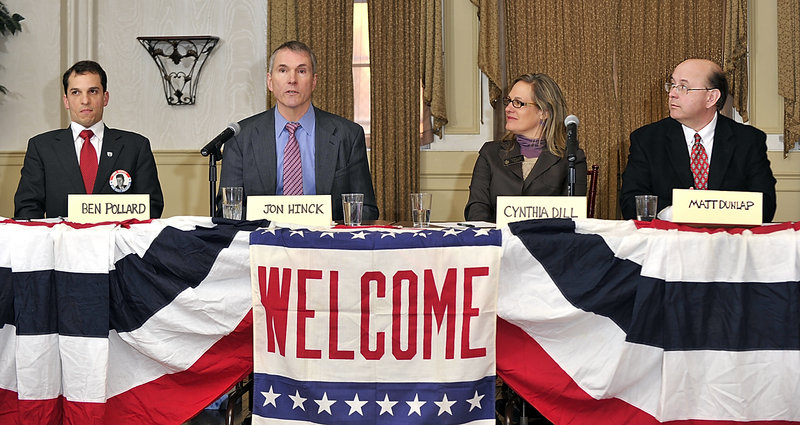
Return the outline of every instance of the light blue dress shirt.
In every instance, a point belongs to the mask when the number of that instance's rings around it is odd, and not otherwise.
[[[315,168],[315,116],[313,104],[304,115],[299,119],[300,127],[294,132],[299,145],[301,157],[303,181],[303,195],[316,195]],[[276,194],[283,195],[283,169],[284,151],[287,144],[289,135],[288,131],[285,127],[288,122],[278,111],[275,107],[275,131],[277,166],[277,174]]]

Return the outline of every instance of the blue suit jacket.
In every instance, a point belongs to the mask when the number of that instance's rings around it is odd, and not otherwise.
[[[315,165],[316,195],[331,195],[333,220],[343,220],[341,193],[364,193],[363,220],[376,220],[379,214],[367,160],[364,131],[360,125],[315,107]],[[244,190],[244,207],[246,211],[246,196],[251,195],[275,195],[277,182],[277,159],[275,137],[275,107],[242,120],[240,133],[224,144],[220,186],[242,186]],[[217,196],[217,215],[221,217],[221,198]]]
[[[31,219],[49,217],[66,217],[68,213],[67,194],[82,194],[86,193],[76,154],[72,130],[68,128],[48,132],[36,136],[29,140],[19,183],[14,199],[15,207],[14,218]],[[160,218],[164,205],[163,196],[154,159],[148,139],[136,133],[105,127],[101,153],[93,193],[98,194],[116,194],[109,183],[112,172],[119,170],[126,170],[131,175],[131,186],[125,194],[149,194],[151,218]]]
[[[681,124],[672,118],[666,118],[635,130],[630,137],[631,142],[627,166],[623,173],[620,200],[623,219],[632,219],[636,217],[635,204],[635,195],[644,194],[658,195],[658,211],[672,204],[672,188],[693,188],[694,181],[690,166],[690,159]],[[709,170],[708,190],[750,191],[763,193],[763,222],[770,222],[774,216],[776,205],[775,179],[772,173],[767,155],[766,134],[754,127],[738,123],[722,115],[718,115]]]

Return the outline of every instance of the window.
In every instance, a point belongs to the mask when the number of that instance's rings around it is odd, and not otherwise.
[[[368,149],[370,145],[371,122],[370,107],[370,67],[369,44],[368,9],[367,0],[354,0],[353,29],[353,58],[352,62],[354,86],[354,121],[364,128]],[[423,114],[422,87],[420,81],[420,135],[423,136],[425,119]]]
[[[363,127],[367,136],[367,141],[369,141],[370,128],[370,69],[369,46],[369,38],[367,5],[366,0],[354,0],[353,29],[353,62],[354,96],[354,121]]]

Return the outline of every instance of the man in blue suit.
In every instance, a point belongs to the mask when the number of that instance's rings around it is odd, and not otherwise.
[[[286,194],[331,195],[333,220],[343,220],[341,193],[364,193],[363,220],[376,220],[379,215],[368,165],[364,132],[360,125],[312,106],[311,98],[317,82],[316,57],[308,46],[299,41],[289,41],[276,48],[270,56],[267,78],[268,87],[277,99],[276,107],[242,120],[240,133],[225,144],[220,181],[220,186],[243,186],[246,205],[247,195],[281,195]],[[289,177],[290,182],[285,182],[285,174],[297,172],[297,178]],[[219,197],[217,215],[221,215]]]
[[[721,68],[714,62],[702,59],[689,59],[678,65],[665,85],[668,96],[670,117],[637,129],[630,136],[630,150],[626,168],[622,175],[620,200],[623,219],[636,219],[635,196],[646,194],[658,195],[658,211],[672,205],[672,188],[681,188],[759,192],[763,194],[763,222],[771,222],[776,209],[775,180],[767,158],[766,134],[755,127],[738,123],[718,113],[728,96],[727,80]],[[692,172],[692,163],[702,165],[694,168],[700,172]]]
[[[67,70],[62,77],[64,92],[63,102],[70,115],[70,128],[55,130],[35,136],[29,141],[17,190],[14,199],[15,207],[14,218],[29,219],[66,217],[68,212],[68,194],[148,194],[150,198],[150,218],[158,218],[162,214],[164,202],[155,162],[148,139],[136,133],[106,127],[103,121],[103,111],[109,100],[106,73],[98,63],[91,61],[80,61]],[[119,187],[115,181],[118,175],[122,176],[125,184]]]

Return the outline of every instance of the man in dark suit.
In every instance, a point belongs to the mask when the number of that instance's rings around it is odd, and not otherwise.
[[[271,53],[267,78],[268,87],[277,99],[276,107],[240,121],[241,132],[225,144],[220,181],[220,186],[243,186],[245,202],[248,195],[279,195],[290,194],[331,195],[333,220],[342,220],[343,216],[341,193],[364,193],[363,220],[376,220],[379,215],[368,165],[364,132],[360,125],[312,106],[311,97],[316,85],[316,57],[308,46],[298,41],[288,41]],[[220,201],[218,197],[217,216],[221,215]]]
[[[763,196],[763,222],[771,222],[776,209],[775,181],[767,156],[766,135],[757,128],[738,123],[718,113],[727,98],[727,81],[721,68],[716,63],[701,59],[688,59],[677,66],[665,86],[669,96],[670,117],[637,129],[630,136],[631,143],[627,166],[622,176],[621,205],[623,219],[636,219],[635,196],[645,194],[658,195],[658,211],[672,205],[672,189],[679,188],[761,192]]]
[[[150,215],[154,218],[160,217],[163,210],[163,197],[155,163],[148,139],[138,134],[106,127],[102,121],[103,109],[108,104],[109,94],[106,89],[107,77],[100,65],[92,61],[79,61],[63,74],[64,97],[63,102],[70,115],[71,123],[69,128],[51,131],[34,137],[29,141],[17,190],[14,198],[15,206],[14,218],[28,219],[66,217],[68,212],[67,194],[117,194],[115,177],[120,174],[129,176],[130,183],[124,193],[150,195]]]

